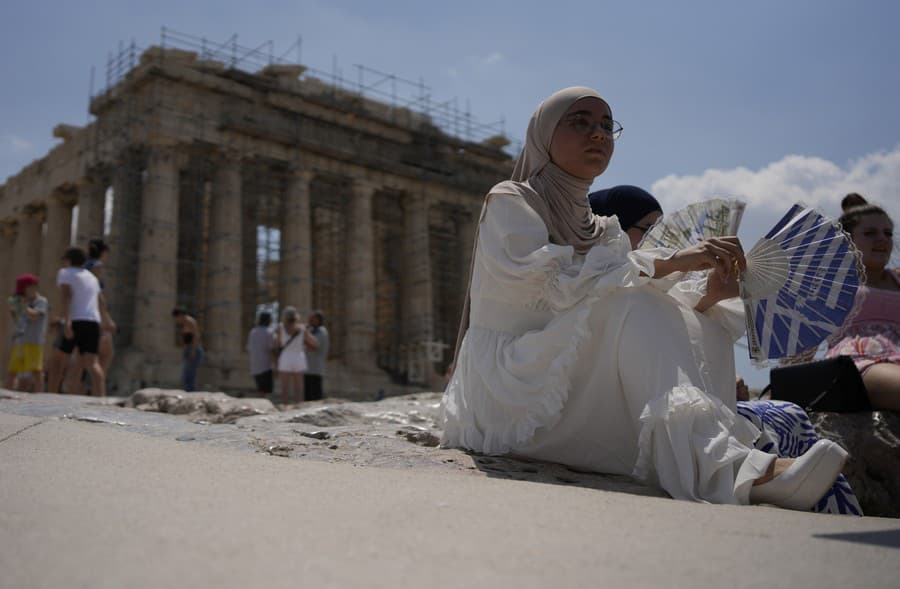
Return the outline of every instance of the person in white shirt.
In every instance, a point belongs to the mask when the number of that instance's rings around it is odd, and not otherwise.
[[[283,403],[300,402],[304,400],[304,386],[303,374],[308,368],[307,360],[304,348],[304,339],[305,325],[301,323],[299,314],[296,308],[290,306],[285,308],[282,314],[282,322],[276,330],[276,339],[277,369],[281,386],[281,394]]]
[[[98,358],[98,354],[102,323],[110,321],[101,293],[100,283],[95,275],[84,267],[88,257],[81,248],[71,248],[62,256],[67,265],[59,270],[57,277],[57,284],[60,289],[62,300],[64,339],[60,350],[70,355],[77,347],[79,351],[78,371],[87,370],[91,379],[91,393],[95,396],[105,396],[105,375]],[[76,389],[69,393],[81,394],[81,380],[76,378]],[[58,383],[51,383],[51,390],[55,390],[53,385]]]

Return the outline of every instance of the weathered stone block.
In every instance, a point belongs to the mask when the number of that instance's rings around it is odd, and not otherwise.
[[[275,408],[268,399],[256,398],[236,398],[220,392],[199,392],[191,393],[180,390],[150,388],[139,390],[124,402],[125,407],[134,407],[142,410],[181,415],[190,415],[208,422],[219,423],[232,423],[239,418],[275,412]]]
[[[850,452],[851,456],[843,472],[853,488],[866,515],[873,516],[900,517],[900,413],[890,412],[856,413],[836,413],[822,412],[809,415],[820,437],[837,442]]]

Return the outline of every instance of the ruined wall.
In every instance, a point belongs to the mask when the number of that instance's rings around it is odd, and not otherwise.
[[[496,145],[466,142],[443,133],[422,113],[375,102],[302,76],[302,66],[271,66],[252,74],[198,58],[189,52],[153,48],[118,82],[92,100],[93,123],[83,128],[60,126],[55,130],[62,143],[0,186],[0,282],[11,286],[17,273],[40,272],[44,292],[51,292],[60,254],[71,241],[84,246],[89,238],[104,236],[113,249],[104,271],[109,307],[119,327],[113,385],[125,390],[140,385],[177,385],[181,357],[169,312],[178,303],[198,317],[208,358],[198,381],[210,389],[251,389],[244,341],[259,308],[323,309],[332,337],[328,384],[333,393],[362,397],[408,385],[436,386],[449,359],[471,252],[474,224],[485,190],[508,175],[512,162]],[[68,229],[76,206],[78,222],[74,235]],[[104,214],[111,214],[108,231],[104,232]],[[9,320],[2,319],[0,329],[9,331]]]

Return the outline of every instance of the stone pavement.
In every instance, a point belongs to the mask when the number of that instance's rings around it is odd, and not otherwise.
[[[145,435],[112,424],[0,413],[0,587],[397,587],[416,584],[431,587],[725,587],[893,587],[900,572],[900,526],[895,520],[814,515],[761,507],[711,506],[588,488],[459,475],[431,470],[375,468],[297,460]]]

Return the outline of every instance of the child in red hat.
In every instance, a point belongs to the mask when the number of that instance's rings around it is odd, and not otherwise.
[[[27,374],[31,375],[30,390],[36,392],[43,391],[43,350],[47,323],[48,305],[47,299],[38,292],[38,278],[30,273],[17,277],[15,293],[9,300],[11,314],[15,322],[15,332],[13,336],[13,346],[8,369],[7,384],[8,388],[14,388],[17,378]]]

